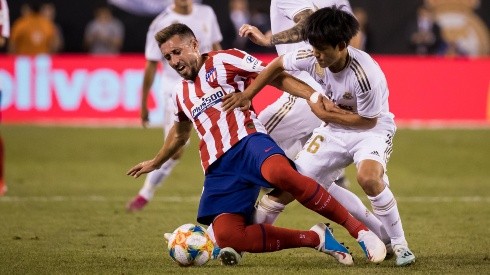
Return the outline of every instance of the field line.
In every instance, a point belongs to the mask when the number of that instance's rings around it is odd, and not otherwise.
[[[8,196],[0,197],[0,203],[17,202],[124,202],[128,201],[131,197],[111,197],[94,195],[90,196]],[[444,196],[402,196],[396,198],[398,202],[423,203],[444,203],[449,202],[472,203],[479,202],[490,203],[490,197],[484,196],[460,196],[456,197]],[[200,197],[198,196],[160,196],[153,198],[153,201],[162,202],[198,202]]]

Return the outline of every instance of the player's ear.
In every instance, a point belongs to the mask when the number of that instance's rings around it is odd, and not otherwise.
[[[193,38],[191,42],[192,47],[194,50],[198,50],[199,48],[199,41],[198,43],[197,39]]]
[[[338,45],[339,51],[340,51],[344,50],[347,46],[347,43],[344,41],[340,42]]]

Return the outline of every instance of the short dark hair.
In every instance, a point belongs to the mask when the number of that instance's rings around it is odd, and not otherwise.
[[[193,32],[187,25],[179,23],[174,23],[164,28],[158,32],[155,36],[155,38],[157,42],[159,47],[168,40],[175,35],[178,35],[182,37],[189,37],[196,38],[194,33]]]
[[[327,45],[335,47],[342,42],[349,43],[359,30],[359,24],[356,18],[352,14],[342,10],[344,5],[338,7],[334,5],[334,6],[323,8],[316,11],[307,19],[306,24],[301,33],[302,39],[309,42],[313,47],[321,49]]]

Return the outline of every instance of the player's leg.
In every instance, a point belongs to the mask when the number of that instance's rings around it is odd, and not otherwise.
[[[400,215],[395,197],[389,187],[389,181],[386,172],[386,165],[392,149],[391,140],[392,135],[387,135],[387,139],[376,137],[364,137],[362,141],[358,144],[359,148],[354,155],[355,162],[357,167],[357,180],[369,199],[374,213],[382,223],[387,233],[391,240],[391,245],[397,257],[396,263],[400,266],[407,265],[415,262],[415,257],[408,247],[404,232]]]
[[[174,168],[179,162],[180,157],[184,151],[181,150],[169,160],[163,164],[160,168],[149,173],[146,177],[144,183],[142,187],[139,191],[137,196],[136,196],[127,204],[126,209],[130,212],[142,210],[148,203],[153,197],[157,189],[161,186],[165,179],[169,176],[171,172]]]
[[[359,198],[353,193],[346,189],[341,188],[334,184],[329,184],[340,175],[343,168],[352,162],[351,156],[345,153],[345,142],[322,129],[317,129],[301,151],[297,156],[295,163],[298,170],[301,174],[308,176],[321,183],[324,188],[350,212],[354,217],[362,222],[372,231],[386,243],[390,243],[390,239],[383,228],[382,223],[367,209]],[[280,190],[275,190],[263,196],[257,205],[254,217],[254,222],[259,223],[270,223],[275,221],[284,208],[286,204],[294,199],[290,195]]]
[[[7,191],[7,188],[4,177],[4,146],[2,137],[0,135],[0,196],[4,196]]]
[[[384,243],[371,231],[361,222],[355,218],[334,198],[328,192],[312,179],[302,175],[293,168],[286,157],[279,155],[275,155],[270,157],[263,163],[261,171],[265,179],[278,188],[288,192],[298,201],[306,207],[316,212],[324,217],[333,221],[344,227],[352,237],[356,238],[368,259],[373,262],[380,262],[386,257],[386,249]]]
[[[236,250],[234,251],[256,253],[271,252],[285,249],[305,247],[311,247],[335,257],[342,263],[348,265],[353,264],[352,257],[344,247],[334,239],[329,229],[324,225],[319,224],[314,226],[309,230],[296,230],[277,227],[267,224],[247,224],[244,215],[225,213],[216,217],[213,222],[214,232],[217,242],[220,247],[224,247],[219,255],[223,256],[223,251],[230,257],[237,263],[240,261],[233,256],[233,251],[226,250],[227,246]],[[338,251],[343,250],[343,252]]]
[[[274,224],[281,212],[285,209],[286,205],[293,201],[294,197],[290,194],[279,189],[275,189],[267,194],[263,195],[257,204],[255,211],[253,215],[253,223],[259,224],[262,223],[270,224]]]
[[[208,168],[206,174],[198,212],[198,222],[209,225],[215,218],[224,213],[234,213],[247,218],[242,224],[250,224],[255,202],[261,187],[269,188],[273,187],[261,176],[260,168],[264,159],[277,152],[285,154],[267,135],[257,134],[245,138],[229,150]],[[230,241],[225,238],[235,229],[222,230],[222,226],[213,223],[213,229],[218,245],[224,249],[228,246],[239,252],[257,252],[258,247],[262,247],[265,239],[247,239],[259,230],[262,235],[262,226],[251,227],[244,238],[234,238]],[[324,245],[319,249],[333,256],[338,260],[349,265],[349,256],[342,256],[348,254],[348,250],[337,242],[330,233],[322,232]],[[271,236],[275,237],[269,243],[276,243],[278,238],[291,238],[290,232],[284,231],[275,231],[266,226],[264,230],[268,233],[265,237]],[[298,243],[291,244],[290,240],[286,240],[278,247],[282,249],[297,245]],[[225,250],[232,261],[236,263],[235,259],[237,254],[229,253]],[[315,227],[315,232],[322,231]],[[257,247],[250,247],[250,245],[257,245]],[[318,241],[314,246],[320,245]],[[287,157],[282,156],[287,162]],[[304,242],[299,244],[306,246]],[[224,242],[219,240],[224,238]],[[241,242],[247,240],[245,244]],[[222,223],[229,224],[227,221]]]
[[[345,168],[343,168],[340,175],[334,182],[336,185],[346,189],[350,186],[350,182],[345,173]]]

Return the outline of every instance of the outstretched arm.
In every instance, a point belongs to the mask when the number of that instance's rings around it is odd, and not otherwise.
[[[256,27],[248,24],[244,24],[239,30],[239,35],[243,37],[247,37],[254,43],[261,46],[273,46],[279,44],[283,44],[296,43],[302,41],[301,32],[305,25],[307,19],[314,11],[310,9],[302,11],[295,15],[293,19],[296,25],[289,29],[272,35],[264,34]]]
[[[235,108],[241,107],[242,111],[249,108],[252,98],[262,89],[267,85],[270,84],[280,89],[285,88],[291,88],[295,83],[299,85],[303,84],[307,86],[307,85],[284,72],[282,60],[282,56],[276,58],[266,67],[258,75],[242,93],[232,93],[224,96],[222,106],[224,111],[230,111]],[[311,91],[307,96],[312,93]],[[287,79],[292,78],[294,79]]]
[[[236,108],[241,108],[241,110],[249,109],[252,98],[262,89],[269,84],[292,95],[309,100],[313,103],[318,102],[322,95],[304,82],[285,72],[284,70],[282,56],[281,56],[274,59],[265,69],[261,71],[255,79],[242,93],[232,93],[224,96],[222,106],[224,111],[230,111]],[[331,103],[327,108],[330,110],[344,113],[345,112]]]
[[[169,133],[162,147],[154,158],[150,160],[144,161],[136,165],[130,169],[127,173],[127,175],[132,176],[136,178],[145,173],[148,173],[159,168],[160,166],[168,160],[184,146],[189,138],[192,128],[192,123],[189,121],[182,122],[176,122],[169,132]]]

